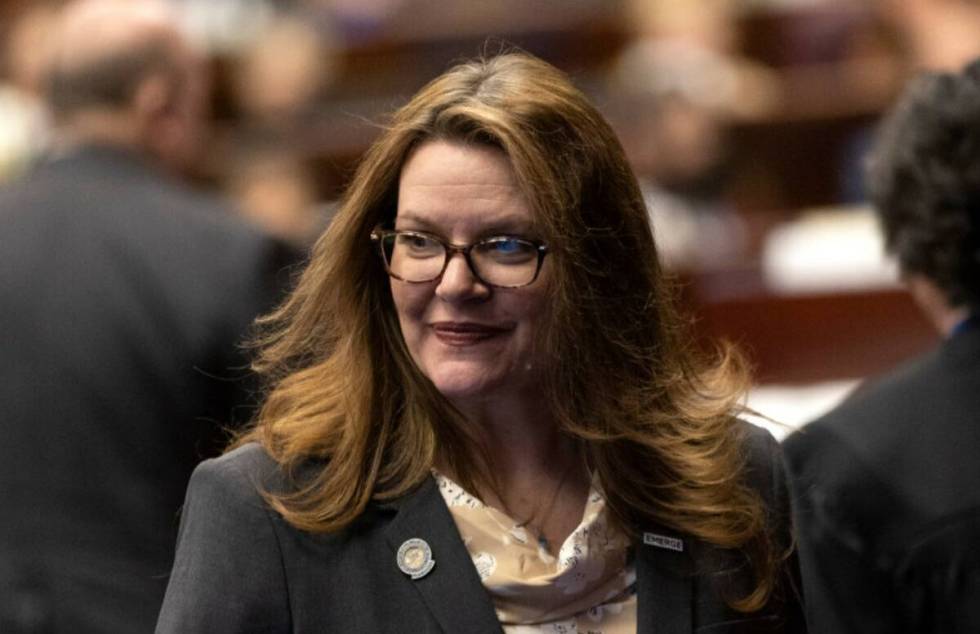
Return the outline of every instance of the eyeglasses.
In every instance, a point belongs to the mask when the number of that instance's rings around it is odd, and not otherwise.
[[[376,229],[371,234],[371,239],[378,247],[388,273],[392,277],[410,283],[422,283],[432,281],[442,276],[452,256],[458,253],[462,254],[474,276],[483,283],[493,287],[516,288],[531,284],[538,276],[548,247],[541,243],[513,236],[493,236],[468,245],[454,245],[424,232]]]

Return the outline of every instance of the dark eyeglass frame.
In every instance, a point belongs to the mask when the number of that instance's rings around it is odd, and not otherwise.
[[[463,256],[472,275],[484,285],[496,288],[521,288],[532,284],[539,276],[545,256],[549,251],[548,246],[541,242],[517,236],[504,234],[492,236],[467,245],[450,243],[435,235],[421,231],[403,230],[394,230],[377,228],[370,233],[370,240],[376,245],[383,264],[388,275],[403,282],[413,284],[422,284],[431,282],[440,278],[445,272],[453,256],[458,253]],[[479,246],[502,238],[517,241],[534,247],[537,257],[536,267],[533,275],[528,282],[515,285],[503,285],[491,283],[483,278],[478,272],[471,258],[472,249]],[[439,273],[426,280],[407,280],[392,272],[388,260],[383,243],[385,237],[398,235],[418,236],[433,240],[442,245],[445,253],[443,265]]]

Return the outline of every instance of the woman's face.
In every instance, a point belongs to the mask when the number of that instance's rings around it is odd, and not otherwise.
[[[549,260],[545,258],[540,274],[532,284],[518,288],[493,288],[476,278],[461,253],[452,255],[442,276],[428,283],[408,283],[391,277],[391,289],[403,336],[415,364],[449,400],[458,405],[492,396],[514,396],[524,393],[533,394],[541,373],[535,362],[535,344],[549,289]],[[504,235],[534,239],[531,212],[506,155],[496,148],[436,140],[423,143],[410,156],[401,171],[395,229],[425,232],[455,245],[468,245],[487,238]]]

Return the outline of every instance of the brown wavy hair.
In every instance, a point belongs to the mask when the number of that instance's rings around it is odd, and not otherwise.
[[[540,60],[518,52],[460,64],[431,82],[397,112],[357,169],[338,214],[317,244],[295,290],[279,309],[262,320],[256,369],[268,381],[268,393],[253,427],[235,443],[258,441],[287,472],[312,460],[319,466],[289,494],[268,495],[269,503],[296,528],[317,532],[340,530],[360,515],[372,499],[397,498],[422,483],[438,459],[471,491],[494,490],[493,467],[461,416],[416,368],[402,338],[386,275],[368,240],[372,228],[394,220],[400,170],[411,150],[426,140],[443,139],[496,146],[507,154],[534,215],[535,230],[550,247],[553,275],[551,320],[540,343],[547,367],[546,404],[565,435],[577,440],[591,470],[600,478],[611,510],[625,529],[654,522],[721,547],[749,552],[754,582],[750,594],[730,601],[734,608],[747,611],[763,607],[775,583],[779,563],[765,526],[765,507],[744,482],[743,445],[734,412],[747,385],[747,373],[735,352],[726,349],[706,363],[690,348],[672,303],[670,285],[661,268],[643,199],[617,138],[602,116],[560,71]]]

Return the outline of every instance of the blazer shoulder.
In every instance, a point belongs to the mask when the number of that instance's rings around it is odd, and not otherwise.
[[[216,471],[242,471],[270,473],[277,471],[279,467],[265,449],[257,442],[252,441],[244,444],[216,458],[201,463]]]
[[[274,514],[262,498],[263,480],[274,476],[278,469],[274,462],[258,444],[250,444],[199,465],[192,477],[182,515],[175,560],[157,626],[157,634],[181,633],[186,634],[256,631],[271,632],[290,631],[287,572]]]
[[[240,501],[253,501],[264,504],[261,495],[261,491],[281,490],[284,485],[285,478],[280,467],[259,443],[249,442],[219,457],[203,461],[197,466],[192,475],[189,490],[200,494],[210,492],[218,493]]]

